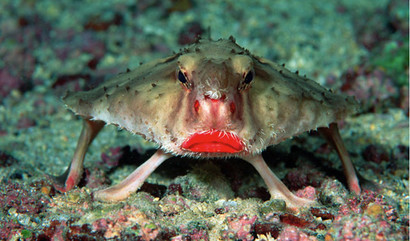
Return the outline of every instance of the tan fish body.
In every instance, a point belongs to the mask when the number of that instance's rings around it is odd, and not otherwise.
[[[344,147],[335,123],[356,112],[358,105],[353,98],[335,94],[311,80],[293,73],[281,66],[265,59],[254,56],[238,45],[231,37],[229,40],[200,40],[195,44],[172,56],[145,64],[134,70],[117,76],[90,91],[67,94],[63,99],[69,109],[84,118],[85,122],[73,160],[66,173],[56,179],[56,187],[62,191],[70,190],[78,183],[81,176],[84,157],[90,143],[105,124],[113,124],[145,138],[158,144],[161,149],[121,183],[106,189],[97,191],[93,194],[98,200],[108,201],[123,200],[138,189],[149,175],[165,160],[173,155],[184,155],[196,157],[239,157],[251,163],[261,175],[267,185],[272,198],[283,198],[289,207],[297,207],[313,204],[312,200],[302,199],[290,192],[268,167],[260,154],[267,147],[307,131],[318,129],[337,150],[343,164],[349,187],[354,193],[360,193],[360,188],[354,168]]]

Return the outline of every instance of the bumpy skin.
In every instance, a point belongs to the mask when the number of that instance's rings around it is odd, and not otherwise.
[[[186,155],[196,157],[240,157],[254,165],[266,182],[272,196],[285,199],[289,206],[298,207],[311,202],[295,197],[274,175],[271,171],[264,171],[267,167],[260,154],[267,147],[278,143],[306,131],[327,127],[357,111],[357,103],[353,98],[335,94],[311,80],[293,73],[281,66],[265,59],[254,56],[238,45],[232,38],[228,40],[201,40],[191,46],[172,56],[142,65],[135,70],[120,75],[104,83],[98,88],[85,92],[72,93],[63,98],[67,107],[90,123],[100,121],[118,126],[158,144],[163,151],[146,163],[156,163],[144,168],[144,175],[149,175],[157,165],[171,155]],[[140,186],[144,180],[135,181],[142,172],[135,172],[135,175],[122,183],[122,187],[127,190],[120,194],[119,188],[96,192],[98,198],[104,200],[118,200],[126,197]],[[356,193],[360,192],[356,175],[346,152],[341,157],[344,164],[352,166],[346,173],[357,187],[353,188]],[[79,169],[65,174],[61,179],[78,176]],[[334,140],[335,132],[322,132],[327,135],[334,135],[327,140]],[[94,136],[99,132],[89,129],[89,135]],[[201,145],[201,141],[208,142]]]

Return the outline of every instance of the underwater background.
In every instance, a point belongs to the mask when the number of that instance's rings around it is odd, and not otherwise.
[[[409,68],[409,3],[404,0],[345,0],[339,1],[317,0],[262,0],[258,1],[232,0],[108,0],[104,1],[80,0],[0,0],[0,240],[307,240],[408,240],[409,228]],[[149,157],[156,147],[139,137],[111,126],[104,129],[93,143],[86,156],[84,176],[79,186],[66,193],[55,191],[45,174],[59,175],[64,172],[73,155],[82,124],[81,120],[65,108],[60,98],[68,91],[86,90],[121,72],[138,67],[140,63],[168,56],[196,40],[198,35],[209,36],[213,39],[235,37],[237,43],[256,55],[275,61],[339,93],[355,96],[362,103],[360,112],[341,123],[341,134],[361,179],[363,193],[360,197],[349,193],[345,186],[341,164],[336,154],[317,133],[307,133],[267,149],[264,154],[267,163],[289,188],[300,196],[315,199],[324,206],[304,209],[297,213],[288,212],[280,200],[271,200],[262,179],[248,164],[240,160],[194,160],[175,158],[167,161],[150,176],[140,190],[125,201],[110,204],[93,201],[91,190],[119,182]]]

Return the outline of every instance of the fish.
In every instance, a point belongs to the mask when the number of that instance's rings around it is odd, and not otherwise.
[[[157,151],[125,179],[116,185],[92,192],[94,199],[105,202],[112,202],[124,200],[137,191],[146,179],[159,165],[172,156],[185,156],[199,158],[240,158],[250,163],[258,172],[263,179],[272,198],[284,200],[289,208],[299,208],[307,206],[316,205],[316,201],[299,197],[292,193],[270,169],[262,156],[262,152],[268,147],[308,131],[318,130],[336,150],[342,162],[348,186],[352,192],[359,195],[361,190],[356,172],[339,132],[337,122],[358,112],[359,104],[353,97],[335,93],[306,77],[290,71],[284,66],[254,55],[236,43],[234,38],[216,40],[202,38],[193,44],[168,57],[152,61],[141,65],[134,70],[122,73],[108,80],[92,90],[69,93],[62,98],[67,108],[83,119],[83,127],[70,165],[64,174],[52,177],[56,189],[64,193],[72,189],[79,183],[83,169],[83,163],[88,147],[104,126],[112,124],[144,138],[159,145]]]

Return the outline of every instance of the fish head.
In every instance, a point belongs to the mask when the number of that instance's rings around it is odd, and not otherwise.
[[[184,132],[188,134],[181,145],[181,150],[192,154],[219,155],[225,153],[239,153],[248,151],[245,140],[241,137],[241,133],[250,126],[245,125],[244,118],[244,94],[250,87],[254,77],[253,63],[252,58],[246,55],[232,53],[216,54],[209,55],[210,51],[198,49],[193,53],[180,56],[178,60],[178,66],[174,76],[180,83],[185,92],[184,99],[186,103],[186,110],[183,112]]]

